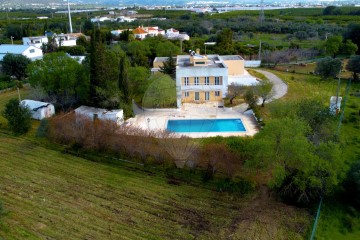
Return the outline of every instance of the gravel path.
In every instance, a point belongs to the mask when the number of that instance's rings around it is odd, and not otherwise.
[[[272,73],[267,71],[261,70],[255,70],[258,72],[266,76],[269,80],[271,82],[274,84],[272,91],[274,92],[274,96],[266,102],[270,102],[275,99],[278,99],[282,97],[287,93],[288,87],[286,83],[284,82],[278,77]]]

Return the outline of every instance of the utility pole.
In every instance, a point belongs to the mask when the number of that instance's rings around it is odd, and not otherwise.
[[[258,60],[261,60],[261,52],[262,48],[261,50],[262,46],[262,43],[260,39],[259,51],[258,54]]]
[[[68,13],[69,23],[70,33],[73,33],[72,24],[71,18],[70,7],[69,0],[67,0],[68,8]]]
[[[264,0],[261,0],[260,7],[259,21],[261,25],[263,23],[265,19],[264,12]]]

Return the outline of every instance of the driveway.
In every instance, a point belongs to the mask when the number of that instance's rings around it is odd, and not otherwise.
[[[287,94],[288,88],[287,84],[277,76],[274,74],[270,72],[264,70],[256,69],[252,69],[266,76],[269,80],[269,81],[273,83],[273,86],[272,91],[274,92],[273,97],[265,101],[268,103],[276,99],[278,99]],[[233,107],[233,110],[240,112],[245,112],[248,108],[248,104],[244,103]],[[258,101],[258,105],[260,105],[262,101],[260,98]]]
[[[270,102],[273,100],[278,99],[282,97],[287,93],[288,87],[286,83],[284,82],[278,77],[272,73],[267,71],[254,69],[256,71],[266,76],[269,80],[271,82],[274,84],[272,90],[274,93],[273,97],[267,101],[265,102]]]

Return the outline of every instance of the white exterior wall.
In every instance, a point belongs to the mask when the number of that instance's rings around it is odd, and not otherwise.
[[[261,65],[261,60],[245,60],[245,62],[244,66],[247,67],[260,67]]]
[[[58,46],[72,46],[76,46],[76,40],[74,39],[67,40],[65,39],[60,41],[59,38],[56,38],[56,42]],[[60,44],[61,42],[61,45]]]
[[[219,90],[223,92],[223,97],[227,97],[228,83],[228,69],[224,68],[204,67],[193,66],[191,67],[177,67],[176,72],[176,78],[177,100],[177,107],[181,107],[182,91],[189,91],[193,90],[206,91],[215,91]],[[222,77],[222,85],[182,85],[182,77],[205,77],[207,76],[218,76]]]
[[[48,42],[48,38],[45,36],[41,37],[35,37],[29,38],[31,37],[24,37],[22,38],[23,44],[24,45],[34,46],[38,48],[41,48],[43,44],[47,44]]]
[[[53,104],[52,104],[41,102],[30,100],[23,100],[22,102],[21,100],[21,105],[30,109],[31,113],[31,118],[38,120],[41,120],[45,118],[49,118],[55,115],[55,108]]]
[[[148,34],[146,33],[142,34],[137,34],[133,35],[135,36],[135,38],[141,39],[145,39]]]
[[[123,110],[106,111],[105,109],[100,109],[88,107],[85,107],[88,109],[82,109],[82,107],[78,107],[80,108],[74,109],[76,115],[81,116],[88,118],[88,119],[93,121],[95,116],[96,115],[97,115],[97,119],[102,120],[107,120],[115,122],[118,125],[120,125],[124,123],[124,119]],[[105,111],[105,113],[102,112]]]
[[[25,56],[33,61],[39,59],[41,59],[43,56],[43,51],[39,48],[32,46],[31,46],[21,54]]]

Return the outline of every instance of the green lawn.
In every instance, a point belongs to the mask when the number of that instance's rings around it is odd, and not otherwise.
[[[246,34],[242,35],[242,36],[240,41],[245,43],[248,44],[253,44],[258,46],[261,40],[263,45],[268,44],[271,46],[281,46],[285,48],[289,47],[291,42],[297,44],[302,48],[311,48],[320,44],[325,41],[319,40],[308,40],[298,41],[300,40],[294,38],[290,40],[286,39],[287,34],[261,33],[253,33],[253,35],[251,38]]]
[[[277,202],[270,196],[266,187],[261,187],[253,194],[242,198],[183,183],[179,185],[169,184],[163,174],[156,174],[120,163],[116,164],[94,162],[64,153],[59,146],[51,146],[45,141],[34,138],[34,129],[26,137],[12,137],[2,124],[0,128],[0,198],[6,212],[0,222],[0,238],[7,239],[194,239],[303,239],[310,222],[310,218],[306,210],[296,208]],[[16,92],[0,93],[0,111],[9,98],[18,96]],[[22,95],[26,95],[26,90],[22,90]]]

